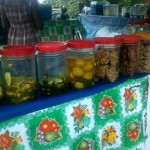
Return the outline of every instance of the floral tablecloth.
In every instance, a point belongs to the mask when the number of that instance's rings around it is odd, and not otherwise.
[[[145,142],[148,135],[146,131],[147,123],[147,112],[148,92],[149,83],[148,76],[136,79],[130,79],[123,83],[115,87],[93,95],[79,99],[76,99],[69,102],[28,114],[11,119],[0,123],[0,150],[60,150],[145,150]]]

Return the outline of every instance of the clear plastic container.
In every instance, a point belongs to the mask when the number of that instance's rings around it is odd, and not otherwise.
[[[99,81],[106,82],[114,82],[118,79],[119,75],[119,56],[121,41],[120,39],[113,37],[105,37],[103,38],[95,38],[94,40],[96,44],[95,49],[95,57],[96,69],[95,67],[96,73],[96,77]]]
[[[103,15],[106,16],[118,16],[119,6],[118,4],[106,4],[108,5],[103,5]]]
[[[140,44],[141,38],[139,36],[135,35],[118,35],[120,36],[116,36],[116,37],[121,39],[123,44],[121,45],[120,56],[120,75],[127,76],[133,76],[134,74],[139,72],[139,58]]]
[[[35,59],[35,49],[29,46],[7,46],[2,49],[2,56],[1,60],[2,66],[2,73],[4,84],[4,93],[8,102],[13,103],[18,103],[30,100],[35,99],[36,95],[36,78]]]
[[[36,57],[37,63],[38,81],[40,89],[40,94],[43,96],[49,96],[58,95],[64,93],[68,91],[68,85],[66,63],[66,57],[67,43],[63,42],[47,42],[45,43],[39,43],[35,45],[37,52]]]
[[[139,67],[140,65],[140,71],[146,73],[150,73],[150,33],[146,32],[141,32],[143,33],[137,33],[135,34],[140,36],[142,40],[141,41],[140,56],[140,62]]]
[[[128,34],[134,34],[136,32],[144,32],[145,28],[145,21],[144,20],[142,21],[129,21],[127,26],[127,30]]]
[[[68,76],[69,82],[71,86],[72,87],[76,89],[82,89],[87,88],[93,86],[94,86],[95,82],[94,83],[95,71],[95,65],[94,48],[95,46],[93,41],[89,40],[70,40],[72,41],[68,41],[67,59],[68,71]]]

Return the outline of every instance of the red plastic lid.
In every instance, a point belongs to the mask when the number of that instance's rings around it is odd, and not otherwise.
[[[145,23],[148,24],[150,24],[150,19],[145,19]]]
[[[120,35],[116,36],[116,38],[120,38],[122,41],[122,43],[136,43],[141,41],[141,37],[137,35]]]
[[[50,42],[46,42],[38,43],[35,45],[35,47],[37,51],[48,52],[58,52],[65,51],[67,48],[67,43],[63,42],[54,41]]]
[[[68,46],[69,48],[78,49],[92,48],[94,48],[95,44],[94,45],[94,41],[90,40],[71,40],[69,41],[68,42]]]
[[[141,21],[129,21],[128,24],[134,25],[138,24],[139,25],[144,25],[145,23],[145,21],[143,20]]]
[[[17,45],[19,46],[6,46],[2,48],[1,53],[3,56],[25,56],[34,55],[35,53],[35,51],[33,47],[29,46],[21,45]]]
[[[98,38],[94,38],[95,43],[98,44],[121,44],[121,42],[122,44],[121,39],[114,37],[96,37]]]

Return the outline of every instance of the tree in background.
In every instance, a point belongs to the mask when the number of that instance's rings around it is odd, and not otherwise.
[[[92,1],[104,1],[102,0],[44,0],[45,3],[49,3],[52,7],[67,7],[68,13],[71,19],[72,18],[76,18],[79,13],[79,6],[82,4],[86,4],[91,2]],[[115,4],[119,4],[120,8],[124,6],[135,5],[133,4],[140,3],[144,3],[147,1],[145,0],[108,0],[110,3]]]

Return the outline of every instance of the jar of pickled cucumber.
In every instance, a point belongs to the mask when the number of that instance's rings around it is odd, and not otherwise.
[[[113,37],[97,37],[99,38],[95,38],[94,40],[96,44],[95,47],[95,60],[96,66],[95,70],[96,75],[95,75],[97,79],[101,82],[114,82],[118,79],[119,75],[119,57],[121,42],[121,40],[117,38]]]
[[[140,69],[140,72],[145,73],[150,73],[150,32],[141,32],[139,33],[135,33],[135,34],[140,36],[141,38],[141,43],[139,57],[140,55],[139,61],[140,61],[139,65]]]
[[[43,96],[50,96],[62,94],[68,91],[67,68],[66,70],[66,57],[67,43],[63,42],[45,42],[43,43],[39,43],[35,45],[37,51],[36,58],[37,62],[38,80],[39,85],[40,89],[40,94]]]
[[[28,46],[9,46],[3,48],[1,54],[2,52],[1,64],[2,62],[2,75],[4,82],[4,93],[8,102],[13,103],[18,103],[30,100],[35,99],[36,95],[36,75],[35,62],[35,58],[34,53],[35,55],[35,51],[32,47]]]
[[[120,75],[127,76],[133,76],[134,74],[139,72],[139,58],[140,44],[141,40],[140,36],[134,35],[118,35],[120,36],[116,36],[116,37],[121,39],[122,40],[122,44],[120,52],[120,66],[119,64]]]
[[[71,87],[77,89],[82,89],[94,86],[95,68],[95,62],[94,51],[94,47],[95,45],[93,41],[89,40],[72,40],[68,41],[67,57],[68,75],[69,82]]]

